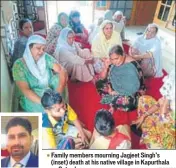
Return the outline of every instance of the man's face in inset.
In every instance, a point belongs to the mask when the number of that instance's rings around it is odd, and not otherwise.
[[[15,161],[23,159],[30,150],[31,145],[33,140],[33,138],[25,128],[19,125],[15,126],[14,126],[10,128],[9,129],[7,135],[7,147],[8,151]]]

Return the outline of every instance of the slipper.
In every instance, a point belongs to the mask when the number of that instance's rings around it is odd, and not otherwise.
[[[132,132],[136,134],[137,136],[141,137],[142,133],[142,131],[140,127],[138,129],[136,124],[132,124],[130,127]]]

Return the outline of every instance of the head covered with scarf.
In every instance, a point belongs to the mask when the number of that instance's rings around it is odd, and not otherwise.
[[[29,70],[35,78],[37,78],[40,85],[48,86],[48,75],[46,67],[45,52],[40,56],[39,60],[35,61],[35,60],[31,52],[30,45],[33,44],[39,44],[46,45],[46,40],[42,37],[38,35],[33,35],[29,37],[26,47],[24,52],[23,57],[27,66]]]
[[[123,12],[119,11],[116,11],[113,16],[113,20],[117,22],[125,22],[123,21],[124,19]]]
[[[67,28],[62,29],[60,33],[60,35],[57,42],[56,50],[55,52],[59,53],[62,49],[66,49],[71,52],[75,53],[76,52],[76,48],[74,42],[73,45],[71,45],[67,42],[68,38],[68,34],[71,33],[75,34],[74,33],[73,30],[71,28],[65,27]]]
[[[58,15],[57,19],[57,23],[60,27],[61,26],[62,29],[68,25],[68,15],[66,13],[62,12]],[[63,19],[67,19],[65,21],[67,22],[65,24],[67,25],[63,25],[62,21],[60,20],[64,18],[61,17],[66,17]]]
[[[94,56],[99,57],[108,57],[109,49],[113,46],[117,44],[120,44],[118,45],[122,46],[122,42],[121,39],[120,34],[114,31],[114,26],[112,22],[108,20],[104,20],[100,26],[99,31],[93,40],[92,45],[92,49]],[[111,39],[106,39],[106,37],[104,33],[104,29],[108,24],[112,25],[112,34],[110,38]]]
[[[79,33],[83,33],[84,26],[81,24],[80,20],[77,22],[74,21],[74,18],[77,18],[75,17],[80,18],[80,12],[75,10],[73,11],[71,11],[69,17],[69,22],[70,26],[72,29],[76,34]]]
[[[155,70],[156,72],[155,77],[161,77],[163,75],[162,70],[162,65],[161,58],[162,54],[161,49],[161,42],[157,35],[158,31],[158,26],[154,23],[148,25],[144,33],[137,38],[132,46],[132,47],[136,49],[142,54],[146,53],[147,52],[151,52],[154,60],[155,66]],[[146,38],[146,33],[152,33],[154,34],[150,37],[152,38]],[[147,32],[150,29],[148,28],[154,28],[157,30],[154,32]]]
[[[145,30],[143,35],[145,39],[146,38],[146,34],[147,34],[150,28],[155,28],[155,32],[153,32],[153,34],[152,38],[156,38],[156,37],[158,33],[158,29],[159,31],[158,25],[154,23],[150,23],[152,24],[148,24],[147,28]],[[151,30],[150,29],[150,31],[151,31]]]

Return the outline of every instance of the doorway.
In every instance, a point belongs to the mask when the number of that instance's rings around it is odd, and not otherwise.
[[[87,28],[89,27],[89,26],[93,21],[93,1],[45,1],[45,8],[47,28],[48,30],[55,22],[56,24],[58,14],[61,12],[65,12],[68,16],[72,9],[73,10],[78,10],[80,13],[81,14],[80,19],[83,25]]]

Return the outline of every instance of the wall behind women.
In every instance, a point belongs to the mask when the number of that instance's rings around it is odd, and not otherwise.
[[[3,16],[5,20],[4,20],[6,24],[9,23],[10,20],[13,16],[13,2],[9,1],[1,1],[1,6],[2,6],[1,10],[3,11]]]
[[[0,89],[1,97],[1,107],[0,111],[3,112],[11,112],[12,108],[12,101],[13,87],[13,83],[11,81],[8,69],[7,62],[5,58],[5,55],[3,50],[2,49],[2,40],[1,42],[1,91]]]
[[[4,29],[5,25],[9,23],[10,20],[13,16],[12,2],[8,1],[2,1],[1,4],[1,38],[2,38],[1,42],[1,86],[0,90],[1,98],[1,107],[0,111],[3,112],[11,112],[12,108],[12,101],[13,87],[13,83],[10,78],[9,71],[5,55],[5,51],[3,50],[3,46],[7,47],[6,46],[2,44],[2,42],[5,42],[5,38]],[[7,50],[7,48],[4,49]]]

